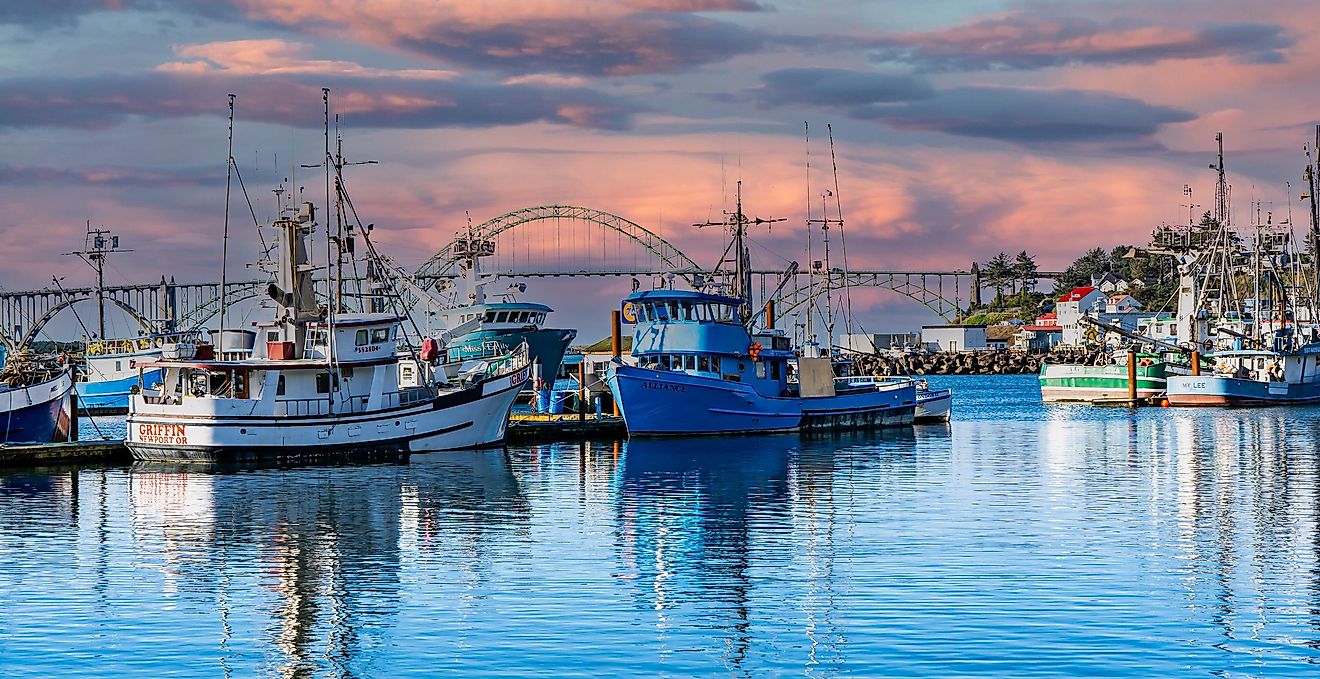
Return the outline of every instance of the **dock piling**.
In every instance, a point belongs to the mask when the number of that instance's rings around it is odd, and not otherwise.
[[[1138,397],[1137,384],[1136,352],[1130,348],[1127,353],[1127,374],[1128,398],[1131,405],[1136,406]]]

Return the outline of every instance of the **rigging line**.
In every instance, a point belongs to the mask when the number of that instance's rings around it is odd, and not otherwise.
[[[805,228],[807,239],[806,245],[808,282],[807,291],[808,306],[806,317],[806,326],[803,343],[814,342],[814,326],[813,321],[815,309],[815,269],[812,257],[812,228],[811,207],[812,197],[810,185],[811,166],[810,162],[809,123],[804,121],[805,182],[806,188],[806,213]]]
[[[376,250],[369,236],[369,231],[364,227],[353,202],[342,179],[342,170],[337,168],[336,173],[346,206],[348,207],[368,249],[369,256],[383,266],[383,259]],[[393,295],[390,302],[392,308],[397,308],[401,305],[401,293],[396,289],[392,277],[386,275],[385,282]],[[423,336],[412,315],[408,313],[405,305],[402,315],[413,328],[419,339]],[[419,353],[420,349],[420,341],[418,347],[410,347],[412,360],[420,366],[421,362]]]
[[[844,281],[849,279],[849,268],[844,224],[842,214],[841,201],[837,168],[837,162],[832,134],[832,125],[827,122],[827,126],[834,182],[834,194],[836,205],[840,242],[842,253]],[[846,327],[851,335],[853,328],[853,320],[850,290],[845,289],[844,299],[846,303]]]
[[[264,239],[264,234],[262,233],[260,221],[258,219],[252,202],[248,194],[236,161],[233,166],[233,171],[239,182],[240,187],[250,211],[252,217],[257,231],[264,255],[268,256],[271,250]]]

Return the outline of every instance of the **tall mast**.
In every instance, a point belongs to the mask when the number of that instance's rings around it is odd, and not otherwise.
[[[106,335],[104,297],[104,269],[106,255],[112,252],[131,252],[131,250],[119,250],[119,237],[104,229],[92,230],[88,219],[83,251],[65,253],[77,256],[93,267],[96,273],[96,282],[95,289],[98,311],[98,339],[104,340]]]
[[[222,246],[222,263],[220,287],[219,331],[217,335],[216,350],[217,356],[223,358],[227,305],[226,293],[227,281],[227,256],[231,184],[234,165],[233,150],[233,127],[235,94],[228,94],[228,127],[227,168]]]
[[[1316,192],[1317,184],[1317,172],[1320,172],[1320,125],[1316,125],[1315,131],[1314,164],[1312,154],[1309,150],[1307,156],[1307,164],[1304,174],[1308,184],[1311,224],[1312,294],[1312,315],[1320,311],[1320,212],[1318,208]],[[1318,320],[1313,317],[1312,322]]]
[[[836,205],[836,214],[842,255],[843,283],[846,287],[849,276],[849,269],[842,211],[836,158],[832,133],[832,125],[827,123],[834,185],[834,197]],[[853,320],[850,294],[845,288],[844,299],[846,306],[845,316],[847,331],[851,334],[853,330]]]
[[[804,344],[815,342],[814,326],[815,304],[814,290],[815,286],[815,268],[813,259],[811,206],[812,196],[810,186],[810,175],[809,128],[808,123],[804,120],[804,138],[806,146],[806,201],[808,289],[808,304]]]

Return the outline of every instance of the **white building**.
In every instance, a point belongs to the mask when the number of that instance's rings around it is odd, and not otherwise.
[[[856,333],[843,335],[841,345],[848,350],[863,353],[883,352],[890,349],[902,349],[907,346],[916,346],[921,340],[920,336],[914,332],[905,333]]]
[[[921,327],[921,340],[923,347],[931,351],[948,351],[953,352],[969,350],[979,350],[988,348],[986,336],[986,325],[932,325]]]
[[[1136,299],[1126,294],[1107,295],[1096,287],[1087,286],[1074,289],[1057,301],[1055,308],[1058,326],[1063,329],[1061,343],[1068,346],[1078,346],[1090,344],[1103,344],[1105,340],[1103,329],[1082,322],[1081,318],[1085,316],[1107,325],[1118,327],[1133,333],[1138,329],[1142,307]]]

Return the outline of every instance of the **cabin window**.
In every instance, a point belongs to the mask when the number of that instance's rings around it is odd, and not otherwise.
[[[122,361],[120,360],[116,360],[115,363],[115,371],[121,371],[122,369]]]
[[[667,308],[668,317],[673,320],[677,320],[681,318],[678,307],[678,301],[669,301],[666,306]]]
[[[285,377],[282,373],[278,376],[276,394],[280,396],[285,395],[286,391],[286,384]]]
[[[366,346],[369,342],[369,334],[367,330],[361,329],[356,332],[355,339],[355,346]]]
[[[329,373],[316,373],[316,392],[323,394],[329,393],[330,389],[330,384]]]
[[[267,331],[267,342],[280,342],[280,336],[277,331]]]
[[[202,396],[208,393],[208,376],[206,372],[199,372],[192,373],[190,383],[191,387],[189,392],[194,396]]]
[[[485,313],[484,322],[490,323],[495,322],[496,315],[494,311],[489,311]]]
[[[660,355],[657,357],[657,361],[660,368],[665,370],[669,370],[670,366],[669,355]]]
[[[539,325],[545,322],[546,315],[544,312],[537,314],[535,322]]]
[[[405,364],[402,368],[402,376],[404,380],[411,380],[413,377],[413,367]]]
[[[352,378],[354,370],[352,366],[341,366],[341,372],[344,378],[348,379]]]
[[[389,328],[377,328],[372,330],[372,343],[384,343],[389,341]]]
[[[773,379],[778,380],[780,376],[779,362],[775,361],[769,362],[769,368],[770,378]]]
[[[756,364],[756,377],[763,379],[766,377],[766,366],[765,362],[758,361]]]
[[[705,372],[711,372],[711,364],[710,357],[704,355],[697,358],[697,370]]]
[[[685,369],[690,370],[696,370],[696,356],[692,355],[688,355],[684,357],[684,361]]]
[[[654,320],[668,320],[669,315],[665,306],[663,303],[657,303],[653,308],[653,316]]]

